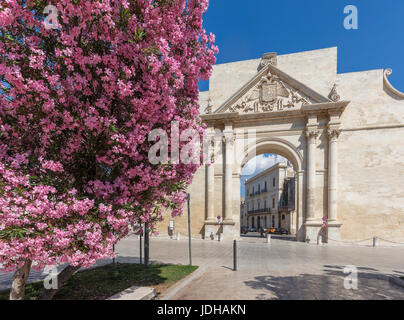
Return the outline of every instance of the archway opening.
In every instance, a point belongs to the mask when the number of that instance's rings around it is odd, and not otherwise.
[[[269,233],[274,237],[287,240],[295,240],[297,231],[298,220],[297,219],[297,175],[298,169],[288,157],[275,153],[263,153],[253,157],[247,157],[242,166],[240,182],[240,235],[247,237],[262,237]]]

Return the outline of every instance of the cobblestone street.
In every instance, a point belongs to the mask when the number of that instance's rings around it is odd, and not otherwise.
[[[330,245],[319,246],[282,240],[273,239],[271,244],[266,244],[264,239],[244,237],[238,244],[238,272],[232,271],[233,259],[232,242],[193,240],[192,244],[193,256],[193,264],[200,266],[201,270],[198,276],[181,290],[168,298],[175,299],[320,299],[404,299],[404,289],[389,283],[389,275],[404,276],[404,247],[377,247],[334,246]],[[153,262],[188,264],[188,240],[151,239],[150,256]],[[117,247],[118,256],[117,261],[139,263],[139,240],[133,237],[121,241]],[[358,290],[348,290],[344,288],[344,268],[351,265],[358,268]],[[12,274],[1,274],[0,279],[1,288],[6,288],[10,286]],[[30,276],[30,281],[38,280],[45,276],[33,271]],[[107,263],[110,261],[101,261],[97,264]]]

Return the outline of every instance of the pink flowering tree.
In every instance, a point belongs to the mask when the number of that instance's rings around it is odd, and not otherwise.
[[[185,191],[199,165],[196,161],[188,165],[174,160],[163,164],[149,161],[148,154],[153,142],[148,139],[149,132],[158,128],[170,133],[173,120],[180,130],[191,129],[202,136],[204,130],[199,117],[198,94],[198,80],[209,78],[217,49],[214,45],[214,36],[206,34],[202,27],[202,17],[208,6],[208,0],[3,0],[0,6],[0,264],[3,271],[15,273],[10,298],[22,300],[26,281],[31,267],[41,271],[46,265],[69,264],[59,277],[60,286],[78,268],[91,266],[99,259],[113,256],[112,246],[129,232],[131,226],[147,223],[152,229],[155,222],[161,220],[161,208],[170,208],[173,215],[181,214],[185,197]],[[49,298],[55,293],[51,290],[42,297]]]

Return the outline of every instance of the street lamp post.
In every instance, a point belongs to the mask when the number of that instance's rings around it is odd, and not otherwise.
[[[144,246],[144,256],[145,266],[148,266],[149,264],[149,228],[147,222],[145,225]]]
[[[140,254],[140,264],[142,264],[142,242],[143,230],[141,230],[139,239],[140,239],[139,245],[140,247],[140,252],[139,250]]]
[[[188,192],[187,196],[188,210],[188,227],[189,245],[189,264],[192,265],[192,254],[191,237],[191,230],[190,213],[190,195]]]

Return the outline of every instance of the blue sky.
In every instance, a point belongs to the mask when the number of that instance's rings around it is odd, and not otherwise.
[[[275,52],[282,54],[338,46],[338,72],[342,73],[391,67],[393,71],[390,81],[399,91],[404,91],[404,1],[400,0],[284,0],[211,0],[209,8],[204,18],[204,26],[207,31],[216,34],[216,42],[219,47],[220,52],[217,58],[217,63],[223,63],[248,59],[259,58],[264,52]],[[345,30],[343,23],[345,18],[344,9],[348,5],[354,5],[358,8],[359,24],[359,30]],[[199,85],[201,90],[208,90],[208,83],[203,82]]]
[[[389,79],[397,89],[404,92],[404,1],[400,0],[284,0],[211,0],[209,8],[204,18],[204,27],[209,32],[213,32],[216,36],[216,42],[220,51],[217,57],[217,63],[223,63],[258,58],[265,52],[275,52],[283,54],[338,46],[338,73],[342,73],[376,69],[393,68],[393,74]],[[344,8],[348,5],[355,5],[358,11],[359,30],[345,30],[344,25]],[[263,155],[258,158],[255,174],[274,164],[275,158],[271,155]],[[203,91],[208,90],[209,86],[208,82],[201,82],[199,89]],[[247,176],[243,176],[242,181],[241,195],[244,196],[244,182]]]

